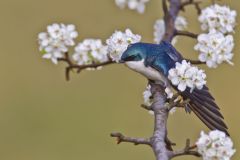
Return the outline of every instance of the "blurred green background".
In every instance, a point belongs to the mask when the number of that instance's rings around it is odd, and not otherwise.
[[[0,83],[0,159],[5,160],[76,160],[81,159],[90,160],[94,159],[107,160],[137,159],[139,160],[154,159],[151,149],[145,146],[134,146],[130,144],[116,145],[115,140],[109,137],[111,131],[120,131],[130,136],[147,137],[153,132],[153,117],[139,107],[142,102],[142,93],[146,84],[146,80],[128,69],[122,65],[114,65],[105,67],[100,71],[85,71],[78,75],[72,75],[70,83],[65,81],[64,72],[64,63],[56,66],[49,61],[43,60],[38,50],[37,39],[37,34],[45,29],[47,25],[55,22],[72,23],[76,25],[80,35],[78,41],[88,37],[106,39],[117,29],[131,28],[134,32],[141,34],[145,42],[152,42],[153,26],[155,20],[162,17],[161,0],[152,0],[147,6],[145,14],[140,15],[135,12],[120,9],[116,7],[113,0],[0,0]],[[234,67],[227,65],[222,65],[217,69],[207,69],[208,79],[208,85],[221,108],[224,115],[237,149],[240,149],[239,136],[240,132],[239,99],[240,79],[239,28],[235,34],[236,45],[235,50]],[[169,118],[168,126],[170,139],[177,143],[177,148],[182,148],[186,138],[191,138],[194,142],[202,129],[207,130],[203,124],[193,115],[186,115],[183,111],[179,110]],[[182,38],[175,47],[183,53],[185,57],[196,58],[198,54],[192,49],[196,41],[189,38]],[[187,13],[182,13],[188,18],[190,30],[199,34],[199,26],[196,16],[196,12],[193,7],[188,7]],[[240,13],[240,5],[239,0],[226,0],[221,2],[229,5]],[[177,159],[188,160],[195,160],[191,156]],[[240,155],[238,151],[233,159],[237,160]],[[203,6],[208,5],[204,2]]]

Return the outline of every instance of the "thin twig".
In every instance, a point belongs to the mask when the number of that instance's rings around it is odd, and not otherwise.
[[[58,61],[62,61],[67,63],[68,65],[65,70],[65,72],[66,80],[70,80],[70,71],[74,70],[72,69],[77,69],[77,73],[81,73],[79,72],[81,71],[88,68],[96,68],[104,66],[111,64],[114,64],[115,62],[110,60],[105,62],[100,63],[96,63],[83,65],[78,65],[73,63],[70,58],[68,53],[66,51],[65,56],[64,58],[59,58]]]
[[[174,151],[174,156],[173,154],[172,158],[175,157],[187,155],[193,155],[191,156],[201,157],[201,155],[196,151],[189,151],[181,150],[179,151]]]
[[[201,60],[196,60],[186,59],[185,60],[191,63],[192,64],[198,65],[205,64],[207,63],[204,62],[199,61]]]
[[[198,35],[199,34],[192,33],[187,31],[183,31],[177,30],[175,32],[175,36],[186,36],[192,38],[197,39]]]
[[[182,103],[181,100],[175,101],[174,100],[171,104],[170,102],[168,106],[168,111],[172,111],[170,110],[176,107],[182,108],[186,108],[185,107],[189,102],[190,101],[188,98],[186,101],[185,99]]]
[[[198,14],[201,14],[200,2],[201,3],[203,2],[199,1],[189,0],[187,1],[186,1],[182,3],[181,4],[180,9],[183,11],[185,11],[185,7],[189,5],[194,5],[196,9]]]
[[[135,145],[137,145],[142,144],[151,146],[150,140],[148,139],[143,138],[139,138],[127,137],[122,134],[117,132],[118,133],[111,133],[111,137],[116,137],[117,139],[117,144],[121,144],[119,143],[124,142],[133,143]]]
[[[67,67],[66,72],[67,78],[68,76],[67,80],[69,80],[69,75],[71,70],[73,69],[77,69],[77,73],[81,73],[79,72],[81,71],[88,68],[96,68],[104,66],[115,63],[116,62],[111,61],[107,61],[105,62],[93,64],[83,65],[72,65]]]
[[[70,59],[69,57],[69,53],[67,52],[65,52],[64,57],[65,58],[58,58],[58,61],[62,61],[67,63],[69,66],[73,65],[73,64]]]
[[[162,5],[164,16],[164,21],[168,16],[168,12],[167,1],[166,0],[162,0]]]
[[[152,111],[152,107],[150,106],[146,106],[148,105],[141,104],[141,107],[149,111]]]
[[[196,145],[190,146],[190,141],[188,138],[186,141],[186,145],[184,149],[176,151],[173,151],[171,156],[172,158],[175,157],[186,155],[190,155],[198,157],[201,157],[201,155],[196,151],[193,150],[196,149]]]

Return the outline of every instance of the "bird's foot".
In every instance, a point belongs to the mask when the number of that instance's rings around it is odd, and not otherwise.
[[[170,99],[167,105],[168,105],[168,111],[169,111],[176,107],[181,108],[185,108],[185,109],[188,113],[190,109],[188,105],[190,100],[188,99],[184,100],[179,94],[177,94],[171,99]]]

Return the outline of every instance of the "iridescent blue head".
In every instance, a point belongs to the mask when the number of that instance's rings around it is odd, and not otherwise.
[[[147,48],[142,44],[144,43],[137,43],[133,44],[130,44],[127,49],[122,55],[120,61],[120,63],[122,63],[130,61],[140,61],[144,59],[147,55]]]

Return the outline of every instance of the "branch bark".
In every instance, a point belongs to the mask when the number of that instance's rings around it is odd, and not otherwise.
[[[198,60],[184,59],[187,61],[191,63],[192,64],[198,65],[205,64],[207,63],[203,62],[202,62]]]
[[[116,137],[117,139],[117,144],[121,144],[119,143],[123,142],[134,143],[132,144],[137,145],[142,144],[151,146],[150,140],[148,139],[143,138],[139,138],[127,137],[122,134],[123,133],[118,133],[119,132],[115,133],[111,133],[111,137]]]
[[[184,149],[176,151],[173,151],[171,157],[172,158],[180,156],[189,155],[195,156],[197,157],[201,157],[201,156],[198,152],[193,150],[194,149],[196,149],[196,145],[190,146],[190,141],[188,138],[186,141],[186,145]]]
[[[68,53],[66,51],[65,56],[64,58],[59,58],[58,61],[62,61],[67,63],[68,66],[66,67],[65,72],[66,80],[69,81],[70,79],[70,73],[73,69],[77,69],[77,73],[79,73],[83,70],[89,68],[96,68],[104,66],[111,64],[114,64],[115,62],[111,60],[109,60],[105,62],[100,63],[96,63],[84,65],[78,65],[73,63],[70,58]]]
[[[200,5],[201,1],[187,0],[189,1],[186,1],[182,3],[181,4],[180,9],[183,11],[185,11],[185,7],[189,5],[194,5],[197,11],[198,15],[202,14],[201,13],[201,10]]]
[[[169,0],[170,4],[169,8],[166,13],[166,9],[163,8],[164,12],[164,18],[166,31],[163,39],[167,41],[171,41],[174,36],[175,30],[175,21],[178,14],[180,10],[181,4],[180,0]],[[166,0],[162,0],[164,1]]]
[[[151,84],[151,91],[154,98],[154,103],[152,107],[155,116],[154,131],[153,136],[151,140],[152,143],[152,147],[155,154],[156,160],[167,160],[171,159],[171,157],[172,151],[168,150],[170,149],[166,143],[167,135],[167,129],[168,109],[166,105],[165,106],[166,101],[166,97],[164,88],[166,87],[164,86],[157,85],[155,84]],[[174,36],[176,30],[175,27],[175,21],[178,14],[180,10],[181,4],[180,0],[169,0],[170,5],[168,10],[164,9],[164,5],[163,7],[164,13],[164,18],[166,31],[163,40],[171,42]]]
[[[193,33],[186,31],[182,31],[176,30],[174,36],[186,36],[192,38],[197,39],[198,35],[198,34]]]
[[[153,106],[152,104],[152,109],[154,112],[154,130],[153,135],[151,139],[152,148],[154,152],[155,156],[157,160],[166,160],[170,159],[171,151],[170,152],[167,148],[166,140],[165,142],[167,135],[167,123],[168,113],[168,109],[165,104],[166,100],[165,91],[164,86],[153,84],[151,84],[151,91],[153,95],[154,99]]]

